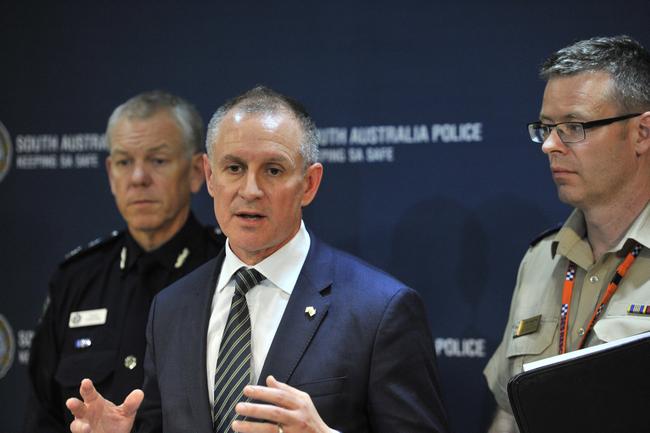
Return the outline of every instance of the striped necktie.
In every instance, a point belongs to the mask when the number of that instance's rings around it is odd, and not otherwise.
[[[236,418],[235,405],[243,399],[243,388],[250,383],[251,373],[251,328],[249,312],[245,296],[247,292],[266,278],[255,269],[242,267],[234,274],[235,284],[235,291],[233,296],[230,310],[220,346],[215,374],[213,417],[213,433],[227,433],[232,432],[231,425]]]

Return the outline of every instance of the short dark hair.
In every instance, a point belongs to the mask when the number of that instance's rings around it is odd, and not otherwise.
[[[303,133],[300,145],[300,151],[306,167],[318,161],[318,132],[315,124],[304,106],[296,100],[264,86],[259,85],[227,101],[216,110],[209,123],[207,130],[206,147],[208,155],[212,158],[214,141],[218,133],[219,128],[223,119],[231,110],[236,109],[246,113],[276,113],[280,111],[286,111],[292,114],[300,124]]]
[[[631,111],[645,111],[650,110],[650,53],[638,42],[626,35],[621,35],[610,37],[596,37],[576,42],[552,54],[542,65],[540,72],[540,77],[545,80],[560,76],[568,76],[586,72],[606,72],[611,76],[613,84],[612,98],[624,109]]]
[[[109,118],[107,128],[107,144],[110,152],[111,146],[111,132],[116,123],[123,118],[148,119],[161,111],[166,110],[178,124],[184,139],[184,144],[189,156],[201,152],[204,138],[204,128],[203,119],[195,107],[183,98],[161,90],[155,90],[141,93],[131,98],[116,108]]]

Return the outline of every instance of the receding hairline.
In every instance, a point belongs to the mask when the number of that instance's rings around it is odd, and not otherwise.
[[[608,97],[626,111],[645,111],[650,109],[650,59],[650,53],[637,41],[625,34],[615,36],[599,36],[577,41],[554,52],[542,62],[539,72],[539,77],[546,81],[561,76],[575,76],[579,74],[602,72],[608,74],[612,81]]]
[[[176,125],[182,137],[184,147],[188,157],[202,152],[202,145],[205,136],[203,119],[195,106],[183,98],[163,90],[154,90],[140,93],[132,97],[115,108],[109,117],[106,132],[106,140],[109,151],[112,145],[111,140],[112,132],[116,124],[125,120],[140,120],[145,121],[162,113],[166,112]]]
[[[165,116],[166,120],[174,127],[180,141],[177,145],[173,145],[168,138],[164,137],[159,143],[145,150],[149,153],[168,149],[173,151],[174,147],[178,147],[182,154],[187,154],[187,148],[184,128],[179,122],[169,108],[165,107],[160,108],[144,116],[140,115],[124,113],[116,118],[108,130],[113,140],[115,129],[127,122],[140,122],[145,123],[153,121],[160,116]],[[115,143],[111,140],[109,151],[111,155],[118,150]],[[121,152],[126,153],[122,148]]]
[[[604,80],[604,86],[598,94],[591,93],[587,94],[594,106],[613,104],[619,108],[623,108],[617,98],[616,92],[617,92],[615,77],[607,70],[598,69],[596,70],[590,70],[580,71],[570,74],[559,74],[550,76],[546,81],[544,91],[544,95],[550,83],[566,80],[576,79],[589,79],[589,77],[596,77],[601,76]],[[577,119],[583,117],[577,113],[573,113],[577,115],[573,116],[567,114],[566,119],[573,117]],[[542,116],[540,111],[540,120]]]
[[[215,139],[224,118],[232,113],[243,112],[247,114],[253,114],[260,115],[272,113],[289,112],[296,121],[301,132],[299,152],[302,156],[304,168],[318,161],[318,133],[315,123],[303,105],[298,101],[262,85],[259,85],[227,101],[216,110],[208,124],[206,139],[206,146],[207,152],[210,157]]]
[[[126,111],[120,112],[118,116],[114,118],[112,122],[107,125],[107,133],[110,134],[115,128],[119,124],[125,121],[131,121],[129,122],[138,121],[147,122],[158,116],[165,115],[172,121],[180,133],[184,136],[184,129],[174,114],[171,107],[167,107],[161,106],[162,107],[157,107],[153,110],[145,113],[139,113]]]
[[[306,133],[300,121],[294,113],[288,107],[280,107],[259,111],[248,111],[236,105],[230,108],[223,116],[220,120],[219,125],[213,137],[212,143],[209,143],[210,146],[214,146],[223,133],[223,125],[228,121],[233,122],[235,126],[239,121],[233,118],[239,114],[244,117],[243,121],[269,116],[269,117],[281,115],[286,116],[285,122],[288,120],[292,122],[299,135],[297,138],[298,144],[297,152],[302,156],[301,147]]]

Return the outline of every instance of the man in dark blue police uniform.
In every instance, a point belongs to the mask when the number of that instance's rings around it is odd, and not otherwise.
[[[226,240],[218,229],[200,226],[190,209],[191,195],[199,191],[204,181],[202,164],[203,122],[195,108],[183,99],[164,92],[156,91],[138,95],[116,108],[108,121],[107,142],[110,153],[106,161],[109,182],[119,210],[127,225],[127,229],[72,251],[56,271],[50,282],[48,304],[36,331],[32,346],[29,369],[32,388],[25,423],[25,432],[67,432],[72,418],[65,406],[66,399],[78,395],[78,385],[82,378],[91,377],[104,396],[120,402],[131,390],[142,386],[146,323],[151,300],[159,291],[217,254]]]

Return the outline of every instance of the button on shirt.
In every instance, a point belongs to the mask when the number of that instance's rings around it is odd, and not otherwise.
[[[251,341],[252,359],[251,363],[252,383],[257,383],[265,360],[291,294],[297,281],[310,247],[310,237],[302,221],[299,231],[286,245],[253,267],[265,276],[265,280],[247,292],[246,296],[251,322]],[[211,407],[214,402],[213,388],[215,372],[219,349],[228,316],[235,287],[233,276],[240,267],[249,267],[233,253],[227,240],[225,250],[225,256],[212,302],[211,313],[207,334],[207,386]]]
[[[191,213],[183,227],[169,240],[153,251],[145,252],[127,231],[115,234],[109,239],[91,244],[67,259],[61,264],[51,279],[49,294],[50,302],[36,331],[31,348],[29,371],[31,388],[24,432],[67,432],[74,417],[64,404],[68,398],[79,396],[79,383],[84,378],[91,378],[98,391],[110,401],[121,402],[134,389],[142,386],[144,376],[143,363],[146,345],[145,332],[149,308],[153,297],[166,286],[186,275],[219,253],[226,239],[216,235],[213,228],[203,227]],[[75,312],[104,309],[107,315],[103,323],[92,326],[69,327],[69,317]]]

